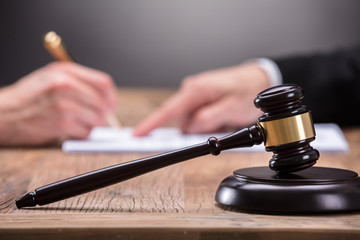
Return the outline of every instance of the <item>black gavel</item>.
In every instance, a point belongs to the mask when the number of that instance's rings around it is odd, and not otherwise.
[[[90,172],[63,180],[38,188],[33,192],[28,193],[15,201],[17,208],[48,204],[114,184],[146,173],[164,167],[187,160],[208,154],[219,155],[221,151],[235,148],[248,147],[265,142],[266,150],[274,153],[270,162],[270,168],[278,174],[284,174],[299,171],[310,167],[314,165],[319,157],[319,152],[310,146],[310,142],[315,139],[315,133],[312,118],[310,112],[307,107],[300,104],[303,97],[303,91],[299,86],[287,84],[270,88],[258,94],[254,101],[256,107],[261,109],[265,114],[258,119],[256,124],[221,138],[210,137],[207,142],[185,148],[108,167]]]

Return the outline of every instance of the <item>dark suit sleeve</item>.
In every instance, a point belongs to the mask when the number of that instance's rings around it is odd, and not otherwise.
[[[302,87],[306,93],[302,102],[310,108],[315,122],[335,122],[343,126],[360,125],[360,46],[351,49],[341,50],[327,54],[321,54],[317,55],[296,57],[274,60],[277,64],[282,74],[284,83],[294,83]]]

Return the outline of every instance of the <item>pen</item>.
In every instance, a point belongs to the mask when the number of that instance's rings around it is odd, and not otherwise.
[[[59,61],[62,61],[75,62],[74,58],[71,55],[62,42],[62,38],[53,31],[50,31],[44,35],[43,42],[45,48],[50,54],[53,58]],[[121,124],[114,114],[110,114],[107,117],[107,122],[109,126],[118,128],[121,127]]]

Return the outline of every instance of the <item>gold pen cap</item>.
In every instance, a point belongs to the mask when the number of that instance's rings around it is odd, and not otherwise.
[[[61,37],[57,35],[54,31],[50,31],[44,35],[43,42],[44,46],[54,59],[55,59],[59,61],[74,61],[73,59],[68,52],[62,42],[62,41]]]

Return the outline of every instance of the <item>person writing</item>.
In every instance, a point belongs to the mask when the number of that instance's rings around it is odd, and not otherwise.
[[[258,93],[267,88],[282,83],[294,83],[302,86],[305,90],[304,104],[310,106],[315,121],[336,122],[343,126],[360,124],[360,116],[355,111],[360,108],[360,47],[329,53],[328,54],[296,57],[277,60],[259,59],[231,67],[209,71],[188,77],[184,80],[180,89],[158,109],[135,127],[134,136],[142,136],[147,134],[152,130],[171,121],[177,120],[182,130],[188,133],[199,133],[216,131],[230,127],[240,127],[247,126],[255,121],[263,113],[253,106],[253,100]],[[87,137],[93,127],[105,124],[108,113],[114,113],[116,108],[116,91],[111,77],[106,73],[71,62],[55,62],[37,70],[24,77],[14,84],[0,89],[0,146],[26,146],[43,145],[69,138],[82,139]]]
[[[142,136],[147,134],[152,130],[171,121],[177,120],[182,130],[188,133],[201,133],[217,131],[227,127],[243,127],[255,122],[262,113],[253,106],[253,100],[259,92],[269,87],[282,83],[294,83],[304,88],[305,92],[304,103],[310,107],[315,122],[334,122],[344,126],[360,124],[360,114],[355,113],[360,107],[360,47],[350,48],[324,54],[319,54],[286,58],[277,60],[259,59],[235,66],[206,72],[185,78],[179,90],[158,109],[138,124],[134,130],[134,136]]]
[[[86,138],[93,127],[103,125],[106,121],[106,117],[109,113],[113,113],[116,108],[116,91],[112,78],[106,73],[71,62],[53,62],[25,76],[15,83],[0,89],[0,145],[5,146],[29,146],[42,145],[51,143],[69,138],[80,139]]]

